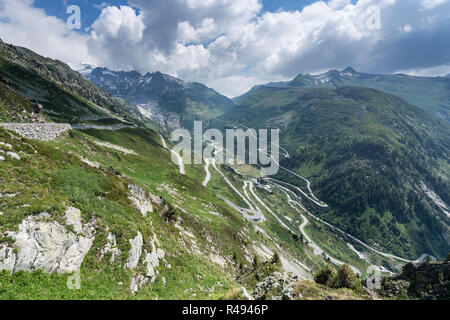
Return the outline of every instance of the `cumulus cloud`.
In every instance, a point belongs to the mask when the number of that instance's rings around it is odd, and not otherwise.
[[[47,16],[44,11],[33,7],[34,0],[24,0],[20,1],[12,0],[0,0],[0,37],[5,42],[12,43],[19,46],[27,47],[40,53],[40,54],[64,61],[74,68],[80,68],[80,62],[92,63],[92,59],[88,52],[86,41],[87,37],[68,29],[65,22],[53,17]]]
[[[117,70],[136,70],[144,73],[158,70],[187,80],[203,82],[230,96],[235,96],[246,91],[256,84],[289,79],[303,72],[314,73],[332,68],[342,68],[350,65],[362,71],[383,73],[407,70],[415,73],[445,71],[450,62],[450,0],[339,0],[317,1],[296,11],[263,12],[261,0],[129,0],[126,6],[105,6],[96,22],[90,28],[90,34],[84,36],[73,34],[64,29],[60,20],[48,17],[40,10],[31,8],[32,0],[26,0],[24,5],[35,15],[40,15],[43,22],[36,30],[55,25],[53,32],[54,44],[70,42],[82,49],[80,55],[87,55],[98,64]],[[15,28],[25,32],[16,31],[9,37],[11,42],[28,44],[31,49],[45,49],[41,43],[42,36],[28,36],[26,30],[33,29],[11,6],[2,17],[13,16],[21,21],[14,23]],[[50,55],[72,59],[75,54],[63,53],[61,47],[46,50]],[[2,36],[13,28],[9,22],[1,22],[0,32]],[[7,3],[12,1],[0,0]]]
[[[145,13],[145,22],[148,28],[145,38],[159,49],[168,52],[175,49],[177,43],[187,43],[192,42],[199,44],[205,41],[210,41],[222,34],[226,33],[234,28],[244,26],[260,12],[262,6],[259,0],[249,0],[243,1],[227,0],[129,0],[130,4]]]
[[[92,28],[88,42],[89,53],[97,60],[97,64],[112,67],[116,69],[134,69],[136,61],[143,58],[141,54],[145,48],[139,44],[143,38],[144,31],[146,27],[143,21],[143,15],[138,13],[132,8],[128,6],[121,6],[119,7],[109,6],[103,9],[98,19],[93,23]]]
[[[122,50],[118,56],[114,51],[113,39],[105,38],[98,42],[100,47],[108,48],[104,61],[114,68],[136,69],[142,72],[160,70],[186,79],[204,82],[231,96],[241,94],[255,84],[275,80],[288,79],[301,72],[315,72],[349,65],[366,72],[393,72],[399,70],[425,70],[449,63],[450,55],[448,41],[450,34],[448,14],[441,10],[447,0],[360,0],[355,3],[349,0],[317,1],[299,11],[262,12],[261,3],[257,0],[244,1],[230,0],[174,0],[158,1],[130,0],[130,4],[137,12],[133,19],[142,21],[146,27],[140,40],[128,47],[134,52],[121,58]],[[94,25],[94,33],[101,35],[102,31]],[[375,23],[378,19],[380,24],[379,29]]]

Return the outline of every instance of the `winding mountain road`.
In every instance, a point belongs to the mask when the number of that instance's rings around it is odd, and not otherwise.
[[[317,198],[313,192],[311,186],[311,182],[306,178],[281,165],[273,156],[258,148],[258,152],[263,152],[274,160],[277,165],[282,169],[305,182],[309,193],[304,192],[301,188],[289,183],[267,177],[265,178],[285,193],[288,198],[289,205],[295,209],[301,216],[304,221],[300,227],[300,231],[316,254],[325,254],[334,264],[339,265],[345,264],[343,262],[328,255],[316,244],[312,240],[306,233],[304,229],[309,223],[308,219],[297,209],[299,208],[315,220],[348,237],[365,248],[381,256],[406,263],[411,261],[397,256],[380,251],[368,245],[360,240],[337,227],[317,217],[310,212],[300,203],[300,199],[297,194],[290,189],[282,186],[278,183],[281,183],[294,189],[314,204],[322,208],[329,208],[327,204]],[[253,183],[249,181],[245,181],[243,186],[244,196],[237,189],[217,167],[214,159],[206,160],[205,166],[206,176],[203,186],[206,186],[211,179],[209,169],[210,161],[215,169],[224,179],[233,190],[237,194],[243,199],[250,209],[241,208],[228,200],[223,199],[229,205],[243,214],[247,219],[260,222],[265,220],[264,214],[248,194],[247,187],[255,200],[272,215],[284,228],[293,232],[286,224],[282,222],[266,204],[258,197],[253,188]],[[286,149],[276,144],[271,145],[283,150],[285,158],[291,157]],[[351,266],[354,271],[360,274],[362,273],[356,267]],[[292,200],[289,193],[293,194],[299,201]],[[231,124],[220,119],[216,119],[227,124]],[[244,124],[239,126],[249,130]],[[251,135],[259,140],[262,140],[256,136]],[[161,135],[164,145],[165,143]]]
[[[211,179],[211,174],[209,170],[210,163],[211,159],[205,158],[205,168],[206,176],[204,181],[202,185],[205,187],[207,187],[208,184]]]
[[[302,210],[315,220],[348,237],[365,248],[377,254],[386,258],[390,258],[396,260],[407,263],[412,262],[412,261],[390,254],[385,253],[373,248],[355,237],[347,233],[341,229],[321,219],[314,215],[299,202],[291,200],[293,204],[294,203],[299,206]],[[282,190],[287,191],[295,196],[298,196],[293,191],[276,183],[272,181],[272,184]]]
[[[266,180],[273,181],[287,185],[295,189],[300,192],[303,196],[318,206],[323,208],[327,208],[330,207],[326,204],[325,204],[316,198],[312,192],[310,193],[314,198],[314,199],[308,196],[303,190],[296,186],[286,182],[267,177]],[[310,185],[309,181],[304,178],[309,184]]]
[[[295,195],[292,191],[282,186],[278,185],[274,183],[275,186],[286,195],[289,205],[302,217],[303,222],[299,228],[301,233],[306,240],[309,246],[312,248],[315,255],[323,255],[327,258],[334,264],[340,266],[344,265],[345,263],[329,255],[316,244],[308,235],[305,230],[305,228],[309,223],[309,221],[295,205],[302,207],[301,204],[294,200],[290,197],[289,193],[293,193]],[[357,274],[361,275],[361,271],[357,268],[355,266],[349,265],[352,270]]]
[[[249,183],[252,184],[251,182],[247,181],[244,182],[243,191],[244,189],[244,196],[217,167],[215,159],[212,159],[212,164],[214,168],[222,177],[225,181],[238,196],[247,204],[250,209],[244,208],[241,207],[228,200],[221,197],[219,197],[229,205],[229,206],[243,214],[246,219],[252,221],[257,222],[261,222],[267,220],[262,212],[253,202],[247,193],[246,189]]]
[[[389,258],[406,263],[411,262],[412,261],[396,256],[392,254],[385,253],[374,248],[373,248],[355,237],[349,234],[312,214],[299,202],[295,201],[306,213],[318,221],[343,234],[351,238],[351,239],[365,248],[377,254],[386,258]],[[298,187],[288,183],[273,179],[267,178],[268,180],[277,181],[292,187],[293,188],[298,191],[306,198],[315,204],[320,207],[325,208],[329,207],[327,204],[319,200],[314,194],[311,188],[311,182],[304,177],[281,165],[273,156],[266,153],[267,156],[271,157],[280,168],[297,177],[301,179],[306,182],[309,194],[310,195],[306,194],[303,190]],[[285,149],[280,146],[277,147],[286,151],[286,157],[289,157],[289,153]],[[239,125],[244,128],[249,129],[246,125]],[[273,146],[277,146],[275,143]],[[260,152],[263,150],[259,150]]]
[[[180,173],[181,175],[185,175],[185,169],[182,157],[174,150],[173,149],[171,150],[169,149],[164,138],[161,134],[158,133],[159,136],[162,142],[162,144],[165,149],[170,151],[173,156],[172,159],[176,158],[179,167]]]

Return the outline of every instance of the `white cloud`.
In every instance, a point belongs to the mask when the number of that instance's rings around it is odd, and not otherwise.
[[[3,41],[17,45],[29,48],[43,55],[64,61],[74,68],[80,68],[80,62],[91,62],[92,60],[88,53],[86,42],[87,38],[74,31],[68,29],[65,22],[53,17],[47,16],[44,11],[33,7],[34,0],[24,0],[20,1],[10,0],[0,0],[0,37]]]
[[[95,58],[96,64],[106,66],[117,69],[136,69],[136,62],[143,58],[142,53],[143,48],[140,44],[146,27],[143,21],[143,15],[138,13],[132,8],[128,6],[115,7],[110,5],[102,10],[100,17],[93,23],[88,44],[89,53]]]
[[[94,41],[104,41],[108,39],[119,39],[127,44],[134,44],[138,42],[142,39],[143,33],[145,26],[142,20],[142,15],[137,14],[133,8],[126,6],[120,6],[120,8],[112,6],[110,6],[103,9],[99,18],[94,23],[92,27],[94,30],[92,36]]]
[[[137,70],[143,73],[157,70],[191,81],[202,82],[230,96],[241,94],[253,85],[271,81],[285,80],[304,72],[312,73],[331,68],[340,68],[350,65],[362,71],[380,73],[401,70],[426,70],[450,64],[450,2],[442,0],[360,0],[356,2],[348,0],[317,1],[299,11],[263,12],[260,0],[129,0],[129,6],[106,6],[97,20],[90,28],[90,34],[83,36],[70,32],[64,28],[64,23],[55,18],[47,17],[43,11],[31,7],[32,1],[28,0],[24,2],[0,0],[10,4],[7,12],[2,12],[2,17],[7,17],[12,21],[0,23],[0,36],[11,42],[27,46],[34,50],[57,58],[75,61],[88,61],[117,70]],[[367,22],[377,10],[367,10],[375,6],[380,9],[380,28],[369,28]],[[38,25],[30,23],[31,18],[20,16],[25,13],[39,18]],[[42,37],[42,30],[51,29],[50,36]]]
[[[400,70],[395,72],[395,73],[411,75],[412,76],[434,77],[439,76],[444,76],[448,74],[450,74],[450,64],[448,65],[444,65],[430,68],[418,69]]]
[[[412,29],[411,25],[407,24],[402,27],[401,28],[402,31],[408,33],[412,31]]]

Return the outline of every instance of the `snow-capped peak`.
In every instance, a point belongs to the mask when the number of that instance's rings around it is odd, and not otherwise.
[[[77,71],[82,75],[86,77],[88,75],[92,73],[92,71],[96,69],[97,67],[97,66],[87,63],[82,63],[80,64],[84,67],[80,70]]]

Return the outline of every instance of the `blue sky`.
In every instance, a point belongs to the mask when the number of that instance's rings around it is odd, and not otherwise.
[[[47,14],[58,17],[61,19],[67,18],[66,9],[68,5],[79,5],[82,11],[82,23],[83,27],[88,27],[97,19],[101,12],[100,8],[103,4],[107,4],[113,6],[127,5],[129,1],[123,0],[110,0],[106,1],[100,0],[55,0],[36,0],[34,5],[35,7],[44,9]],[[263,0],[263,11],[274,12],[281,10],[301,10],[304,6],[316,2],[313,0]]]
[[[113,6],[126,5],[128,1],[116,0],[103,1],[93,0],[64,0],[66,1],[58,0],[36,0],[34,5],[35,7],[44,9],[48,15],[55,16],[63,20],[67,18],[66,10],[67,6],[72,5],[77,5],[81,8],[82,12],[81,19],[82,17],[82,26],[87,27],[91,25],[99,16],[101,12],[101,4],[107,3]]]
[[[85,63],[117,70],[136,70],[142,73],[159,71],[190,81],[202,82],[231,97],[241,94],[255,85],[273,81],[289,80],[301,73],[317,74],[332,69],[342,69],[350,65],[358,71],[373,73],[406,73],[411,75],[436,76],[450,73],[450,0],[220,0],[73,0],[0,0],[0,37],[3,41],[26,47],[43,55],[64,61],[75,69],[81,69]],[[82,30],[67,29],[66,7],[77,4],[81,9]]]

